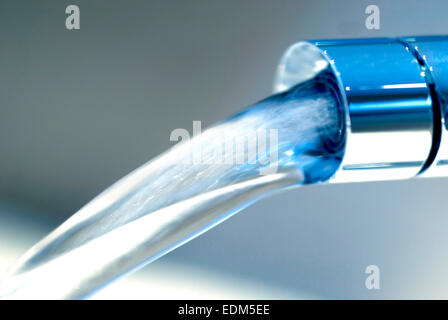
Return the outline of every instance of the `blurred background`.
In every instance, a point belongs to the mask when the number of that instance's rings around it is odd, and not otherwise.
[[[283,52],[294,42],[305,39],[443,34],[448,28],[448,2],[411,0],[379,1],[348,0],[280,1],[252,0],[50,1],[1,0],[0,5],[0,273],[37,241],[112,183],[171,146],[169,135],[174,128],[192,129],[192,120],[199,120],[208,126],[271,94],[275,68]],[[448,179],[415,179],[403,181],[313,186],[295,189],[261,201],[205,234],[139,271],[101,291],[93,298],[179,298],[306,298],[357,299],[448,298],[448,215],[445,204]],[[70,31],[65,28],[65,8],[70,4],[78,4],[81,14],[81,30]],[[366,290],[364,269],[373,263],[381,269],[381,290]],[[364,9],[371,3],[380,7],[381,30],[366,30]]]

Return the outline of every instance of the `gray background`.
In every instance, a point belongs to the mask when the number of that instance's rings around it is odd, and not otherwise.
[[[16,1],[0,1],[0,204],[1,208],[0,223],[4,226],[14,222],[16,226],[39,225],[45,232],[59,224],[97,194],[130,171],[170,147],[169,134],[174,128],[187,128],[191,133],[193,120],[200,120],[207,126],[270,94],[276,65],[283,51],[291,44],[301,39],[442,34],[448,29],[447,1],[289,1],[235,0],[120,1]],[[161,260],[195,265],[292,290],[299,290],[330,298],[448,298],[448,281],[444,272],[448,266],[448,217],[444,208],[448,179],[420,180],[317,186],[296,189],[260,202]],[[381,267],[381,291],[368,291],[364,285],[364,269],[369,263]],[[81,31],[65,30],[65,6],[76,3],[81,8]],[[364,9],[369,4],[379,5],[381,12],[381,30],[366,30]],[[21,232],[10,235],[11,241],[21,241],[27,236]],[[150,272],[160,261],[145,268],[144,272]],[[37,239],[29,237],[29,246]]]

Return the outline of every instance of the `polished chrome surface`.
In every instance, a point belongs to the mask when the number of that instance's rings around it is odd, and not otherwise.
[[[409,178],[423,173],[433,164],[435,156],[439,151],[440,139],[440,125],[439,100],[434,93],[429,70],[416,51],[404,39],[371,39],[331,40],[301,42],[294,44],[284,55],[278,69],[274,91],[285,90],[300,78],[313,76],[313,71],[325,65],[326,60],[339,80],[341,91],[345,97],[348,130],[346,150],[341,168],[331,181],[335,182],[371,181]],[[436,48],[433,53],[438,56],[448,56],[448,51],[445,46]],[[443,81],[443,89],[448,87]],[[441,64],[440,57],[437,61]]]
[[[448,176],[448,88],[448,36],[427,36],[425,37],[408,37],[401,39],[414,53],[424,67],[427,77],[427,81],[433,93],[433,97],[435,118],[435,125],[438,130],[434,132],[436,135],[434,141],[434,147],[438,151],[434,153],[432,165],[422,174],[425,176]]]

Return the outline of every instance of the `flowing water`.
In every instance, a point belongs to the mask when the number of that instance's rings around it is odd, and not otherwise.
[[[345,144],[345,124],[342,103],[335,83],[329,73],[322,72],[317,76],[286,91],[269,97],[251,106],[227,120],[217,124],[190,140],[175,145],[171,149],[132,172],[99,195],[33,248],[19,262],[15,271],[19,273],[28,271],[70,251],[80,247],[117,229],[154,213],[158,214],[165,209],[199,196],[223,190],[246,190],[239,187],[244,183],[264,176],[268,178],[280,172],[290,172],[283,177],[287,183],[279,184],[279,188],[327,181],[335,172],[341,163]],[[220,217],[212,225],[225,219]],[[189,235],[182,243],[194,237]],[[233,212],[240,210],[227,208]]]

